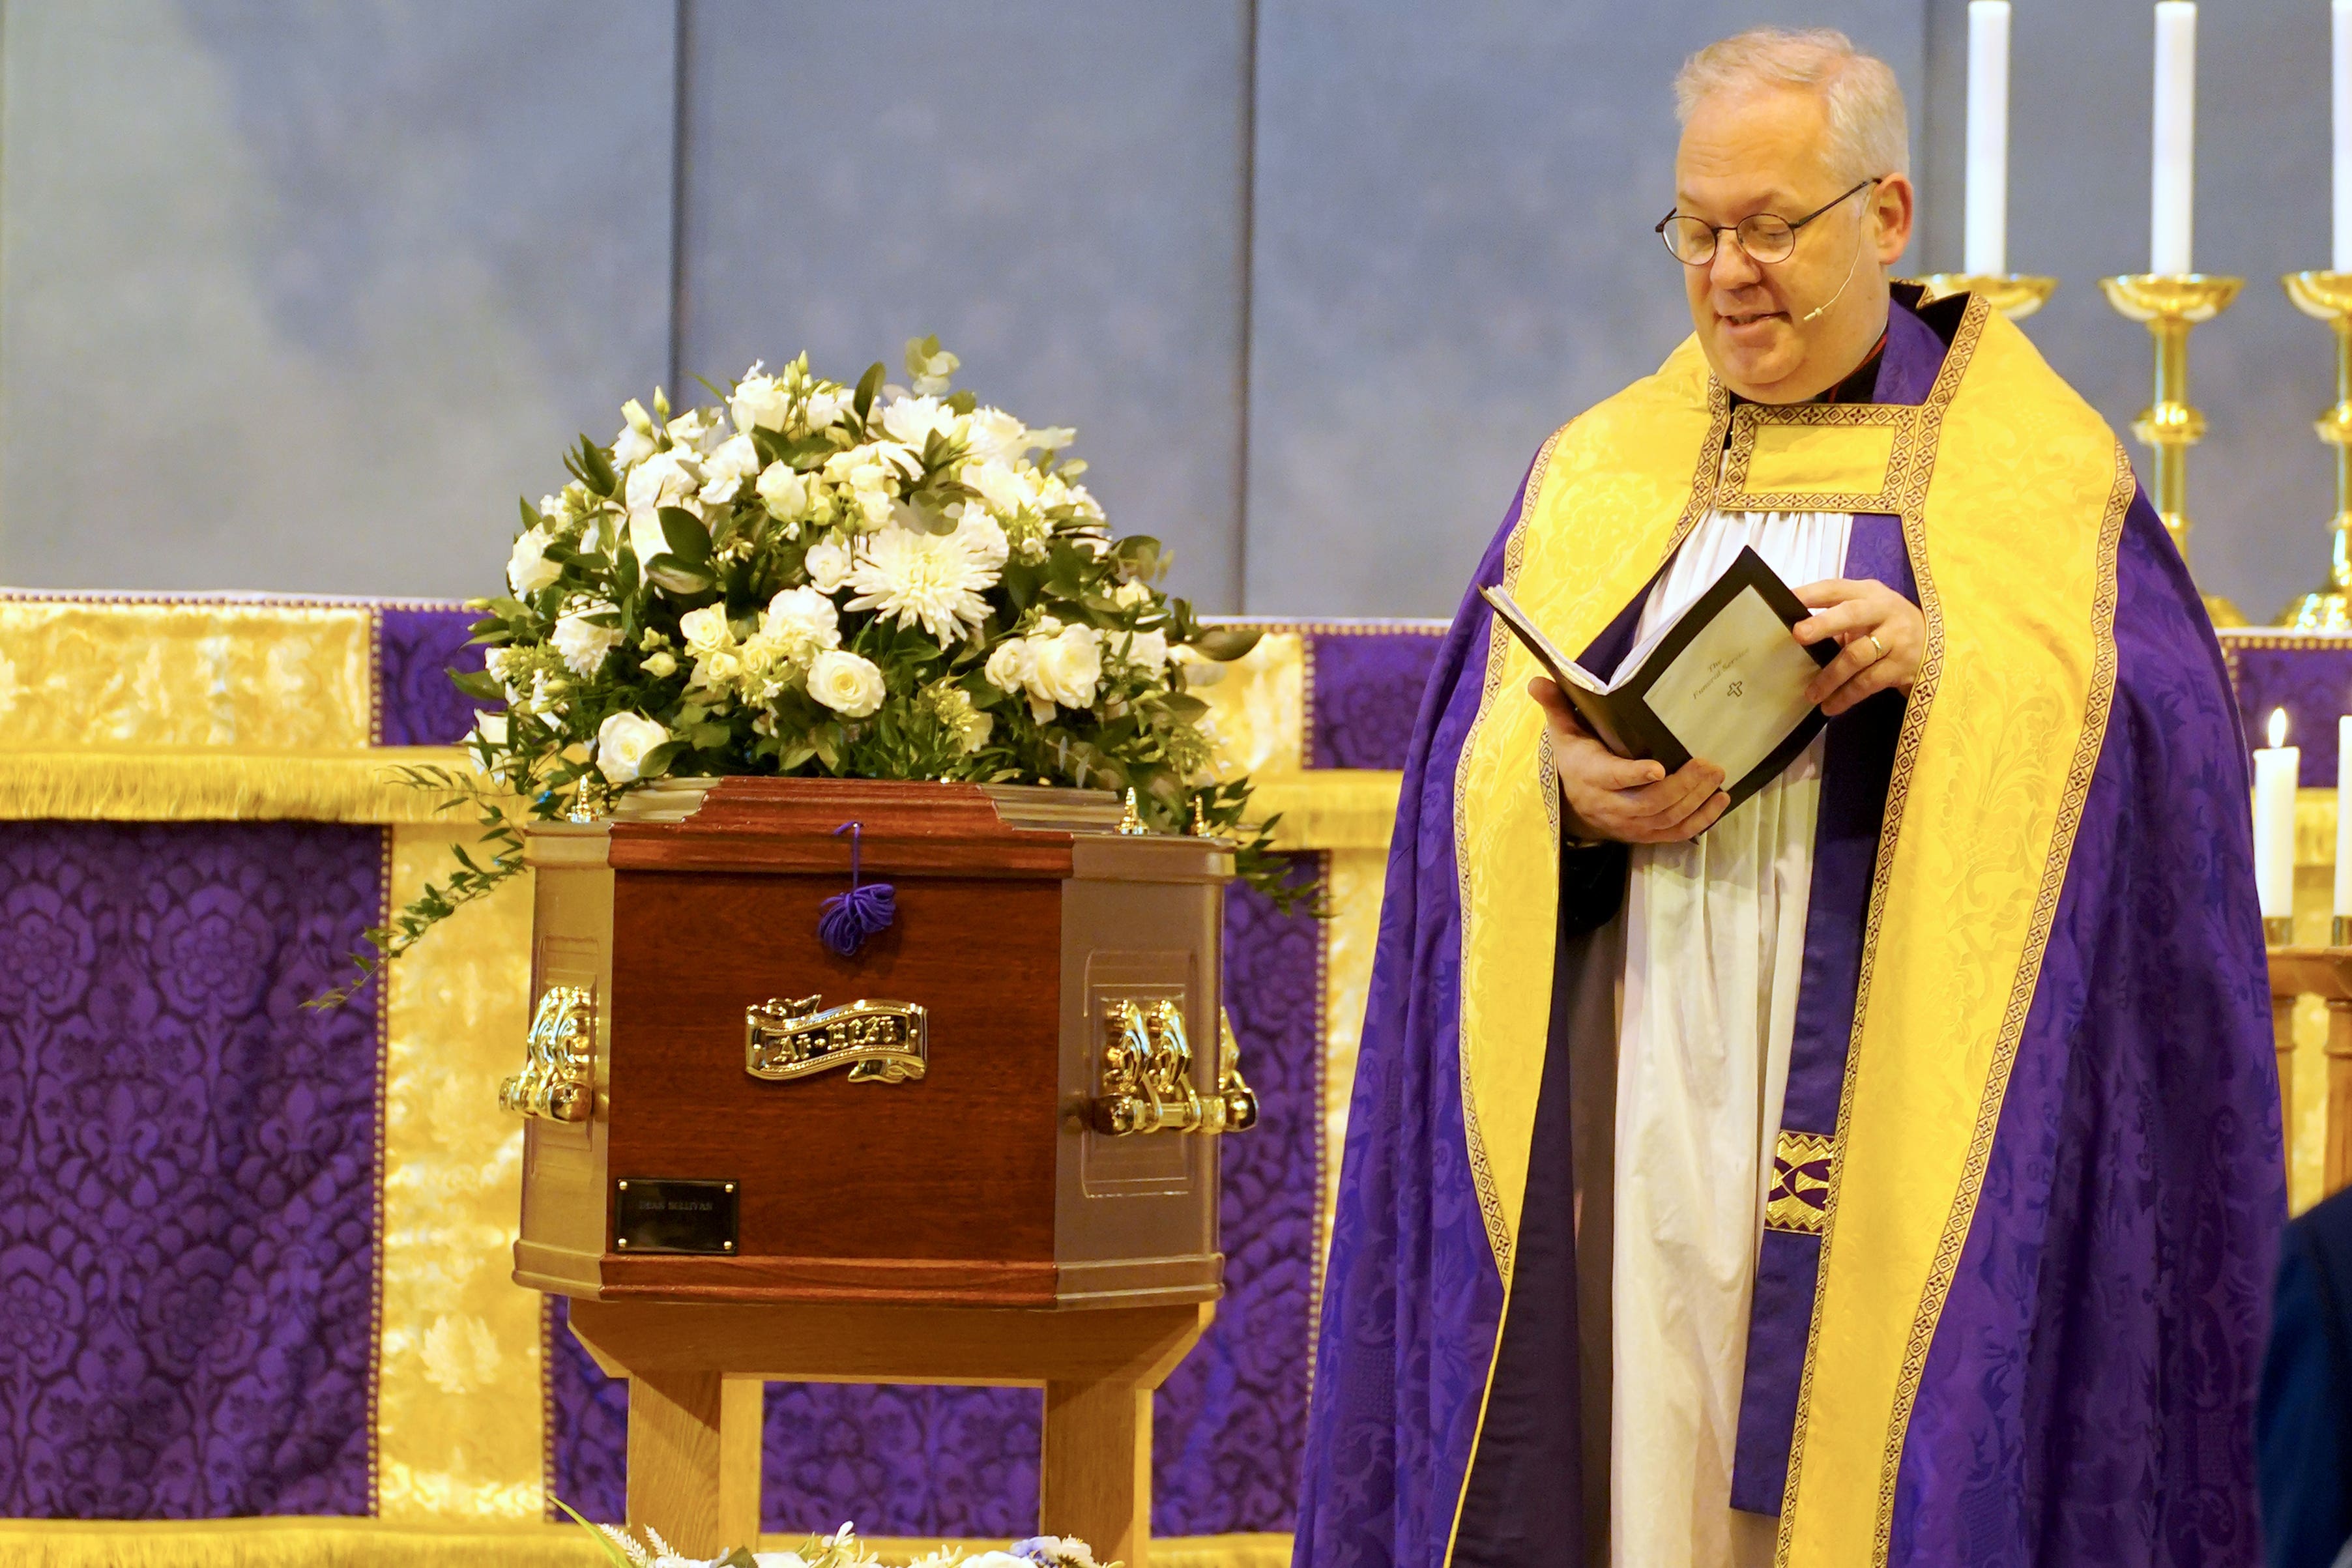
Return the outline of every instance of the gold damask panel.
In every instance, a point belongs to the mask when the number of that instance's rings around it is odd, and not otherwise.
[[[522,1122],[499,1111],[498,1083],[516,1068],[527,1031],[532,897],[529,873],[486,900],[467,906],[387,971],[381,1306],[377,1409],[377,1512],[387,1521],[540,1520],[544,1510],[541,1298],[509,1279],[519,1215]],[[393,829],[392,901],[402,904],[446,865],[452,842],[472,837],[468,829],[412,825]]]
[[[1299,632],[1268,632],[1246,657],[1226,664],[1192,667],[1195,693],[1210,706],[1205,724],[1217,747],[1219,774],[1292,773],[1303,767],[1305,640]],[[1212,684],[1199,685],[1205,675]]]
[[[278,752],[365,747],[373,737],[373,617],[367,606],[45,599],[0,600],[0,749],[26,752],[89,747],[224,747]]]

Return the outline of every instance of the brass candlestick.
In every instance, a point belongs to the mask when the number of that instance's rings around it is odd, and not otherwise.
[[[2338,632],[2352,630],[2352,541],[2347,541],[2347,529],[2352,529],[2352,273],[2314,269],[2284,276],[2281,282],[2293,303],[2306,315],[2330,323],[2335,342],[2336,402],[2315,424],[2320,439],[2335,448],[2336,505],[2330,526],[2332,560],[2323,586],[2293,601],[2280,613],[2280,624],[2294,629]]]
[[[2058,285],[2056,278],[2011,274],[1976,274],[1962,272],[1928,275],[1917,280],[1926,290],[1923,302],[1964,292],[1984,296],[1991,307],[2014,321],[2034,314],[2048,300]]]
[[[2155,451],[2157,506],[2161,520],[2186,562],[2190,524],[2186,509],[2186,459],[2188,447],[2202,437],[2206,426],[2203,416],[2189,403],[2188,338],[2191,326],[2214,318],[2230,305],[2242,288],[2243,279],[2196,274],[2145,274],[2102,278],[2101,286],[2114,309],[2127,318],[2147,323],[2155,341],[2154,400],[2133,423],[2134,435]],[[2225,598],[2209,595],[2203,597],[2210,617],[2216,626],[2245,626],[2245,617]]]

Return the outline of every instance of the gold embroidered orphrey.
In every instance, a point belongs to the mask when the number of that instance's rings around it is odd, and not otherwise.
[[[1773,1178],[1766,1204],[1765,1223],[1768,1228],[1810,1235],[1822,1234],[1836,1156],[1831,1136],[1782,1130],[1778,1135],[1773,1162]]]
[[[793,1081],[846,1066],[850,1082],[900,1083],[921,1080],[928,1073],[928,1017],[922,1005],[902,1002],[863,999],[824,1009],[820,994],[794,1000],[773,999],[746,1008],[746,1073],[769,1081]]]

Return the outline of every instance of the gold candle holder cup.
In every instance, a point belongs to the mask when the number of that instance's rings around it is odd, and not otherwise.
[[[1931,300],[1962,293],[1977,294],[1986,298],[1990,306],[2013,321],[2031,316],[2045,304],[2059,284],[2056,278],[2017,274],[1980,274],[1958,272],[1933,274],[1917,279],[1926,291],[1923,300]]]
[[[2290,300],[2304,314],[2330,324],[2335,344],[2336,402],[2314,425],[2318,437],[2336,451],[2336,507],[2330,524],[2330,565],[2320,587],[2289,603],[2280,613],[2280,625],[2297,630],[2340,632],[2352,630],[2352,272],[2313,270],[2284,275],[2280,281]]]
[[[2132,424],[2135,436],[2153,450],[2156,472],[2156,508],[2185,562],[2191,525],[2186,507],[2186,452],[2206,433],[2205,416],[2189,402],[2188,336],[2191,328],[2224,311],[2243,288],[2243,279],[2200,274],[2141,274],[2101,279],[2102,290],[2116,312],[2147,326],[2154,341],[2155,364],[2152,401]],[[2203,597],[2209,616],[2216,626],[2243,626],[2247,619],[2227,599],[2209,595]]]

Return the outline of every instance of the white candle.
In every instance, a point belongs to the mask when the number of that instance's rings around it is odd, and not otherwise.
[[[2352,0],[2332,0],[2333,240],[2331,267],[2338,272],[2352,271]]]
[[[2283,710],[2274,710],[2268,725],[2270,747],[2254,752],[2255,777],[2254,819],[2257,881],[2261,915],[2266,920],[2293,915],[2294,805],[2300,758],[2299,748],[2284,746],[2287,718]]]
[[[2160,0],[2156,6],[2156,33],[2150,271],[2158,275],[2191,273],[2191,257],[2196,9],[2193,0]]]
[[[2011,8],[2009,0],[1969,0],[1969,39],[1966,140],[1967,167],[1963,270],[1972,275],[1997,276],[2006,274],[2006,194]],[[2352,8],[2352,0],[2335,0],[2340,19]],[[2339,19],[2339,37],[2345,34],[2344,23]]]
[[[2352,715],[2339,718],[2337,786],[2337,822],[2333,910],[2336,916],[2352,916]]]

